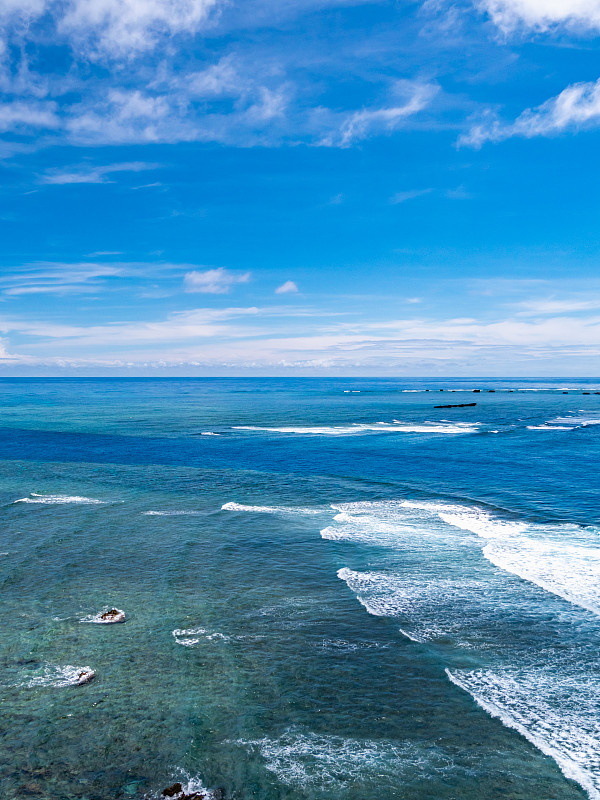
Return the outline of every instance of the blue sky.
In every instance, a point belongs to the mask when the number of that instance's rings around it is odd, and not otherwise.
[[[600,348],[600,167],[600,0],[395,0],[0,0],[0,375],[598,375]]]

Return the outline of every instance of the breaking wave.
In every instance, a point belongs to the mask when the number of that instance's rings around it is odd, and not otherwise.
[[[316,509],[297,507],[273,506],[266,506],[246,505],[235,502],[227,502],[221,506],[221,510],[226,510],[242,512],[263,513],[271,514],[314,515],[322,514],[323,512]]]
[[[465,434],[478,432],[480,423],[463,422],[449,423],[441,423],[429,422],[421,424],[408,423],[394,420],[394,423],[379,422],[372,424],[355,423],[350,425],[330,426],[261,427],[257,426],[232,426],[236,430],[259,431],[274,433],[337,436],[343,436],[370,433],[411,433],[434,434]]]
[[[97,499],[80,496],[73,496],[53,494],[47,494],[31,493],[29,497],[21,498],[14,501],[14,503],[41,504],[89,504],[96,505],[105,502]]]
[[[600,691],[597,683],[580,677],[559,677],[538,671],[523,675],[501,674],[486,670],[467,671],[463,670],[453,672],[445,669],[449,679],[472,696],[478,705],[494,717],[499,718],[506,727],[515,729],[545,754],[554,759],[565,776],[579,783],[593,800],[600,800],[600,725],[597,719],[597,709],[600,702]],[[581,710],[580,705],[584,705],[585,713]],[[572,702],[577,696],[577,704]]]

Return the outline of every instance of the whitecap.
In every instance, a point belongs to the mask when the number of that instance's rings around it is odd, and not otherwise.
[[[233,426],[235,430],[259,431],[274,433],[314,435],[337,436],[343,436],[377,432],[394,433],[447,434],[465,434],[478,432],[480,423],[470,423],[462,422],[442,424],[433,422],[419,423],[411,423],[394,420],[393,423],[378,422],[373,424],[363,423],[355,423],[350,425],[328,426],[307,426],[273,427],[247,426]]]
[[[204,436],[220,436],[221,434],[214,432],[208,431],[204,431],[206,432],[201,432],[201,435]]]
[[[577,426],[563,426],[553,425],[546,423],[542,425],[532,426],[527,426],[527,430],[534,430],[557,431],[570,431],[575,430]]]
[[[389,644],[383,644],[378,642],[368,641],[350,641],[342,639],[324,639],[318,647],[324,651],[339,652],[353,652],[368,649],[377,649],[389,647]]]
[[[558,417],[548,423],[549,424],[560,423],[573,424],[583,427],[596,425],[600,425],[600,418],[596,417],[582,416],[584,417],[567,416],[569,417]]]
[[[21,498],[14,501],[14,503],[41,504],[101,504],[105,501],[81,496],[74,496],[51,494],[45,494],[31,493],[30,497]]]
[[[316,515],[324,512],[315,509],[306,508],[300,507],[270,506],[246,505],[235,502],[227,502],[221,506],[221,510],[226,510],[242,512],[277,514],[289,514]]]
[[[188,647],[192,647],[199,643],[203,639],[210,641],[220,640],[225,641],[229,641],[231,637],[219,632],[211,631],[202,627],[187,629],[176,629],[171,632],[177,644]]]
[[[151,516],[195,516],[203,514],[199,511],[189,510],[182,510],[162,511],[150,510],[148,511],[142,512],[141,511],[142,515]]]

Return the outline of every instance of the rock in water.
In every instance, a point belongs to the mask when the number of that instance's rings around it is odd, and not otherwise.
[[[474,402],[472,403],[457,404],[441,405],[437,405],[433,407],[436,409],[460,408],[466,407],[470,407],[478,405]]]
[[[83,670],[78,676],[77,681],[76,679],[75,685],[83,685],[88,683],[95,678],[95,672],[92,670]]]
[[[181,783],[178,782],[162,791],[162,797],[168,797],[177,798],[177,800],[201,800],[207,797],[205,793],[193,791],[189,793],[185,792]]]
[[[100,620],[103,622],[108,624],[113,623],[119,623],[125,621],[125,615],[124,611],[114,608],[110,610],[105,612],[100,615]]]
[[[181,783],[176,783],[162,791],[162,796],[167,797],[175,797],[183,793],[183,788]]]

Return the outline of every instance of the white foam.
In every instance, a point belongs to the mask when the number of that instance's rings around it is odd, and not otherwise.
[[[489,512],[476,508],[445,506],[441,504],[422,504],[406,503],[412,507],[429,508],[450,525],[474,532],[483,539],[494,540],[483,548],[483,553],[493,564],[558,596],[600,616],[600,542],[595,530],[562,525],[536,525],[515,521],[506,521],[494,519]]]
[[[423,639],[411,634],[405,630],[401,628],[398,628],[399,632],[404,636],[410,640],[416,643],[423,643]]]
[[[265,767],[277,776],[281,783],[302,789],[342,790],[358,780],[362,785],[365,780],[379,784],[387,778],[395,783],[404,776],[412,780],[416,776],[426,779],[437,773],[444,773],[453,767],[452,761],[442,749],[435,746],[420,747],[412,742],[368,739],[362,740],[308,732],[298,728],[290,728],[279,738],[265,738],[257,740],[240,740],[234,742],[250,752],[259,752],[265,762]]]
[[[528,430],[534,430],[557,431],[570,431],[575,430],[577,426],[563,426],[553,425],[546,423],[546,424],[535,426],[526,426]]]
[[[464,613],[457,615],[440,613],[440,609],[458,609],[464,606],[466,596],[475,596],[481,592],[481,583],[476,580],[471,580],[422,576],[413,577],[395,573],[388,574],[380,572],[359,572],[344,568],[336,573],[348,586],[368,613],[374,616],[400,618],[402,622],[399,632],[414,642],[423,643],[428,641],[452,638],[456,644],[472,650],[475,644],[464,634],[465,620]]]
[[[478,432],[480,423],[452,423],[444,424],[429,422],[421,424],[408,423],[395,420],[393,423],[378,422],[374,424],[358,423],[349,425],[331,426],[262,427],[256,426],[232,426],[237,430],[260,431],[275,433],[303,434],[312,435],[341,436],[353,435],[376,432],[381,433],[412,433],[435,434],[465,434]]]
[[[485,670],[451,672],[446,668],[446,674],[453,683],[469,693],[479,705],[492,716],[500,719],[504,725],[518,731],[541,751],[556,761],[564,775],[580,784],[592,800],[600,800],[600,727],[597,716],[597,708],[600,697],[597,681],[578,678],[565,680],[561,675],[550,676],[539,672],[522,675],[500,674]]]
[[[291,514],[316,515],[324,512],[315,509],[298,507],[270,506],[246,505],[235,502],[227,502],[221,506],[221,510],[227,510],[245,512],[275,514]]]
[[[354,571],[348,568],[343,568],[337,571],[337,577],[344,581],[355,594],[368,613],[374,616],[389,616],[408,615],[412,609],[414,597],[410,589],[401,585],[395,576],[387,576],[382,573]]]
[[[515,542],[494,542],[484,546],[483,553],[493,564],[526,580],[578,606],[594,613],[600,616],[600,549],[566,544],[522,538]]]
[[[566,776],[578,782],[593,800],[600,800],[600,684],[597,678],[597,622],[580,608],[600,615],[600,529],[590,526],[534,523],[516,519],[501,519],[485,508],[457,504],[401,500],[337,504],[334,524],[322,532],[323,537],[396,547],[399,555],[380,556],[386,568],[359,571],[345,567],[337,572],[369,614],[397,619],[400,633],[415,643],[434,641],[454,654],[457,648],[468,651],[470,662],[492,664],[494,668],[448,672],[449,679],[470,693],[480,706],[528,738],[538,749],[555,759]],[[508,578],[507,573],[522,579]]]
[[[214,432],[208,431],[204,431],[206,432],[201,432],[201,435],[204,436],[220,436],[221,434]]]
[[[319,647],[325,651],[340,652],[353,652],[366,649],[377,649],[389,647],[389,644],[383,644],[378,642],[366,641],[355,641],[353,642],[342,639],[324,639]]]
[[[557,417],[548,424],[559,423],[557,424],[566,423],[573,423],[582,427],[597,425],[600,425],[600,418],[594,417],[585,416],[583,417]]]
[[[105,501],[81,496],[75,496],[31,493],[30,497],[21,498],[14,501],[14,503],[43,504],[101,504]]]
[[[442,540],[449,535],[449,531],[433,524],[436,518],[452,528],[470,532],[487,541],[482,550],[484,557],[496,566],[593,613],[600,615],[600,535],[596,528],[584,528],[574,525],[546,525],[499,519],[483,508],[431,502],[404,501],[354,503],[332,506],[341,512],[334,517],[336,524],[321,530],[323,539],[369,541],[385,546],[398,547],[408,540],[414,542],[413,547],[432,539]],[[426,517],[410,517],[412,511],[424,512]]]
[[[221,797],[221,792],[214,790],[207,790],[200,777],[191,775],[186,771],[182,769],[177,769],[171,779],[181,784],[184,795],[193,795],[196,793],[206,800],[213,800],[217,797]],[[164,795],[162,790],[152,795],[159,800],[163,800]],[[173,799],[175,800],[182,795],[178,795]]]
[[[117,609],[113,606],[106,606],[103,610],[94,615],[89,615],[78,620],[82,623],[105,624],[115,624],[114,620],[108,619],[103,619],[102,614],[107,612],[113,609],[117,610],[118,614],[125,614],[121,609]],[[120,621],[125,621],[125,616],[124,618]]]
[[[203,639],[210,641],[218,640],[229,641],[230,637],[219,632],[216,632],[200,627],[188,629],[176,629],[171,632],[177,644],[188,647],[192,647],[199,643]]]
[[[43,687],[62,687],[79,685],[81,672],[91,673],[92,669],[88,666],[79,667],[70,665],[60,666],[47,665],[44,669],[44,673],[31,678],[20,685],[28,688]]]
[[[446,523],[455,527],[472,532],[483,538],[499,538],[503,539],[521,534],[526,530],[528,524],[518,521],[500,520],[493,518],[489,512],[477,506],[466,506],[441,503],[408,501],[400,501],[399,505],[407,509],[417,509],[425,511],[437,516]]]
[[[196,516],[203,514],[200,511],[188,510],[159,511],[151,510],[149,511],[142,512],[141,511],[142,515],[151,516]]]

